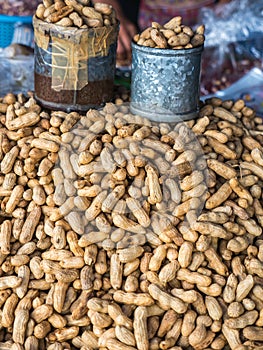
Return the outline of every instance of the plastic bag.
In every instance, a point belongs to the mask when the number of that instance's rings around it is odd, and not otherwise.
[[[214,94],[202,97],[203,100],[215,96],[225,100],[231,99],[235,100],[242,99],[246,102],[246,105],[254,109],[258,115],[263,116],[263,72],[258,68],[253,68],[240,79],[226,89],[219,91]]]
[[[34,74],[31,73],[34,71],[34,57],[32,49],[16,44],[14,44],[4,49],[0,50],[0,96],[4,96],[6,93],[11,92],[16,94],[21,93],[26,93],[29,91],[33,91],[34,87]]]
[[[263,67],[263,60],[254,53],[255,47],[255,40],[248,40],[246,41],[241,41],[233,43],[229,43],[226,45],[221,45],[217,47],[206,47],[203,54],[201,77],[201,85],[200,89],[203,96],[227,88],[246,74],[255,67],[262,69]],[[263,37],[260,38],[262,49],[263,47]]]
[[[229,3],[220,5],[213,9],[207,7],[202,9],[200,15],[200,21],[206,25],[206,37],[205,46],[207,47],[225,45],[232,42],[243,41],[249,39],[249,40],[257,36],[263,35],[263,0],[234,0]]]
[[[205,48],[203,58],[201,84],[201,94],[206,95],[227,88],[255,67],[263,68],[263,4],[262,0],[256,0],[252,2],[248,0],[234,0],[227,4],[219,5],[213,9],[205,8],[201,11],[201,16],[200,21],[206,25],[206,33]]]

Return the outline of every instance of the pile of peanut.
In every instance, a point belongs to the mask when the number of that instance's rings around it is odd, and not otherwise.
[[[190,27],[182,24],[182,17],[178,16],[173,18],[168,22],[163,25],[156,22],[152,22],[152,26],[147,28],[141,33],[134,36],[133,40],[139,45],[145,46],[153,48],[168,49],[187,49],[197,47],[203,45],[205,40],[205,36],[204,35],[205,29],[204,25],[200,25],[194,30]]]
[[[0,272],[0,312],[1,318],[0,349],[27,350],[100,349],[104,350],[211,349],[249,350],[263,347],[263,219],[262,196],[263,172],[263,121],[242,101],[223,101],[217,98],[210,99],[202,106],[197,119],[175,124],[155,123],[130,113],[119,97],[115,104],[109,103],[101,110],[89,110],[86,115],[56,111],[49,113],[41,108],[31,96],[9,94],[0,100]]]
[[[65,27],[75,27],[83,29],[86,28],[94,28],[113,25],[117,23],[116,15],[114,10],[111,5],[102,3],[95,3],[93,7],[90,3],[90,0],[43,0],[43,3],[39,4],[36,10],[35,14],[37,18],[49,23],[53,23],[54,24]]]

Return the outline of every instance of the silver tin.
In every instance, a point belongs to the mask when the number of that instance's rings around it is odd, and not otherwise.
[[[200,92],[201,57],[203,49],[203,45],[196,48],[174,50],[170,49],[159,49],[142,46],[132,43],[132,65],[131,88],[131,112],[138,114],[155,121],[164,122],[174,122],[192,119],[197,116],[199,103]]]

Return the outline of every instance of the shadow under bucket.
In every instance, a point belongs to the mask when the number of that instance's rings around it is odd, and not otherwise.
[[[183,120],[188,120],[197,117],[199,106],[200,88],[201,57],[203,50],[203,45],[195,48],[174,50],[170,49],[159,49],[142,46],[132,43],[132,65],[131,88],[131,111],[149,119],[160,122],[175,122]]]

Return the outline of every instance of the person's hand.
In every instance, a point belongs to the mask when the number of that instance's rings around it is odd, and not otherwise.
[[[117,61],[120,62],[127,62],[127,64],[129,64],[131,60],[131,42],[134,36],[138,31],[135,25],[125,17],[119,18],[120,22],[120,28],[118,41],[117,52]]]

